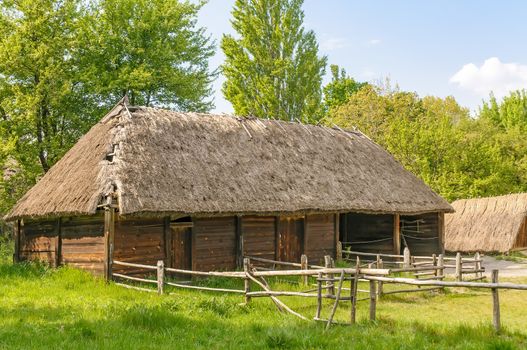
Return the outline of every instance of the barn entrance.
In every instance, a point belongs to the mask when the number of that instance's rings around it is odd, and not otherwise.
[[[171,222],[170,227],[170,243],[171,249],[170,266],[174,268],[181,269],[191,270],[192,266],[191,246],[192,238],[192,230],[193,222]]]
[[[280,217],[278,227],[278,261],[300,262],[301,257],[303,250],[304,226],[304,217]]]

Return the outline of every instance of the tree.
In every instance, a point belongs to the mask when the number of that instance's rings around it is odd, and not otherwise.
[[[331,65],[330,68],[332,75],[332,80],[323,89],[323,113],[326,114],[347,102],[351,95],[356,92],[361,88],[368,84],[364,82],[358,82],[351,77],[347,75],[344,68],[340,69],[338,65]]]
[[[320,109],[322,76],[325,72],[326,57],[318,57],[318,45],[313,31],[306,31],[303,27],[304,14],[301,8],[303,0],[237,0],[232,13],[233,17],[232,25],[239,35],[238,39],[228,34],[222,37],[221,47],[226,57],[222,70],[226,78],[223,88],[224,97],[231,102],[237,115],[253,115],[259,117],[272,117],[285,120],[297,119],[307,121],[319,118],[317,113]]]
[[[433,189],[449,200],[469,197],[498,195],[527,189],[526,162],[518,161],[514,154],[520,150],[520,145],[527,146],[525,142],[504,133],[496,132],[496,127],[484,118],[474,119],[470,117],[467,109],[462,107],[451,97],[443,99],[435,97],[420,98],[417,94],[390,89],[384,90],[368,85],[353,94],[346,103],[331,113],[326,122],[348,128],[358,128],[390,152],[407,169],[422,179]]]
[[[208,60],[214,53],[214,46],[209,36],[205,35],[205,29],[196,26],[197,13],[205,2],[192,3],[169,0],[99,0],[93,2],[89,15],[85,17],[82,26],[78,56],[80,60],[80,65],[84,67],[82,79],[87,88],[95,93],[99,101],[111,104],[128,94],[131,104],[163,106],[179,110],[208,111],[213,105],[211,99],[211,83],[217,74],[209,71]]]
[[[208,71],[208,58],[213,54],[213,44],[202,28],[196,27],[196,16],[203,3],[194,4],[172,0],[4,0],[0,2],[0,216],[94,124],[106,110],[127,93],[134,104],[166,106],[174,109],[203,111],[211,108],[210,83],[217,73]],[[3,176],[4,169],[12,170],[14,175]]]

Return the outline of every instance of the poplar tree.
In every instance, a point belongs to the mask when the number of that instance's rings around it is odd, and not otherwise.
[[[226,80],[223,86],[224,97],[231,102],[236,114],[291,120],[297,119],[308,122],[319,118],[321,99],[321,84],[327,61],[326,57],[320,57],[318,53],[318,45],[313,31],[305,30],[303,26],[304,14],[301,8],[304,0],[237,0],[232,13],[232,24],[238,36],[224,35],[221,42],[221,47],[226,57],[222,70]]]

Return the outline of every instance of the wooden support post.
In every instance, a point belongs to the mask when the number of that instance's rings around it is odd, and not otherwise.
[[[61,223],[61,219],[60,217],[57,221],[55,231],[56,235],[55,248],[55,266],[58,267],[61,265],[62,261],[62,242]]]
[[[164,262],[163,260],[159,260],[157,263],[157,290],[159,295],[163,295],[164,285],[165,269]]]
[[[438,215],[438,241],[441,253],[441,254],[445,255],[445,249],[444,245],[445,239],[444,240],[445,234],[444,216],[444,212],[439,212]]]
[[[304,270],[308,270],[309,268],[307,255],[303,254],[301,256],[301,269]],[[306,275],[302,277],[304,286],[309,284],[309,276]]]
[[[237,243],[236,252],[236,264],[238,268],[239,268],[243,267],[244,251],[244,240],[242,230],[242,220],[240,216],[236,216],[236,245]]]
[[[170,217],[165,217],[164,220],[163,233],[163,237],[165,252],[164,250],[165,258],[165,266],[170,267],[172,267],[172,234],[170,226]]]
[[[407,247],[404,248],[403,257],[403,268],[409,268],[410,266],[410,261],[411,257],[409,248]]]
[[[436,271],[436,275],[437,275],[444,278],[444,258],[443,254],[439,254],[438,261],[438,268]]]
[[[400,226],[400,215],[395,213],[394,217],[393,236],[393,244],[394,254],[399,255],[400,253],[401,247]]]
[[[498,288],[492,288],[493,308],[493,325],[497,333],[500,331],[500,308],[499,301]],[[492,278],[491,282],[494,283],[498,283],[498,273],[499,271],[495,269],[496,270],[492,270]]]
[[[482,263],[481,262],[481,257],[479,252],[476,252],[475,257],[476,263],[475,268],[480,271],[478,272],[477,272],[475,277],[481,277],[483,276],[483,272],[481,272]]]
[[[329,295],[334,295],[334,283],[331,281],[327,281],[326,283],[327,291]],[[331,256],[327,255],[325,256],[324,257],[325,267],[327,268],[331,268],[332,266],[332,261]],[[326,277],[330,279],[334,278],[334,275],[332,274],[328,274]]]
[[[323,278],[322,272],[318,274],[317,283],[317,308],[316,312],[315,319],[320,319],[322,306],[322,283],[321,279]]]
[[[455,277],[457,281],[462,281],[462,258],[460,253],[458,252],[457,251],[456,258]]]
[[[376,317],[376,293],[377,295],[376,286],[376,282],[371,280],[369,281],[370,289],[370,321],[375,321]]]
[[[337,261],[342,261],[343,256],[342,249],[342,243],[341,241],[337,241],[336,257]]]
[[[250,293],[250,280],[247,276],[244,281],[245,301],[246,304],[250,303],[251,297],[247,294]],[[248,274],[250,273],[250,259],[248,258],[244,258],[243,261],[243,268],[245,273]]]
[[[115,221],[115,209],[112,205],[112,197],[108,195],[104,216],[104,246],[105,250],[104,263],[104,275],[106,280],[108,281],[112,279],[112,269],[113,249],[114,243]]]
[[[351,301],[351,308],[350,323],[353,324],[356,322],[356,315],[357,293],[359,281],[360,269],[360,259],[357,255],[356,262],[356,267],[355,265],[356,272],[354,277],[351,281],[351,293],[350,297]]]
[[[14,231],[14,245],[15,243],[13,258],[14,263],[20,262],[20,252],[21,232],[21,221],[17,220],[15,224]]]

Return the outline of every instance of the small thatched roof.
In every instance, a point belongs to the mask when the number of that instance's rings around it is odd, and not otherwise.
[[[498,252],[507,252],[514,247],[523,224],[527,211],[527,193],[520,193],[494,197],[458,200],[452,203],[456,213],[445,215],[445,250],[452,251],[473,252],[477,251]]]
[[[6,217],[11,220],[24,217],[91,214],[112,190],[117,195],[120,214],[162,214],[225,215],[247,213],[258,214],[356,211],[374,213],[420,213],[452,210],[449,204],[416,177],[407,171],[388,153],[361,133],[305,124],[208,114],[182,113],[152,108],[118,105],[96,125],[21,199]],[[116,144],[113,160],[106,156],[112,152]]]

